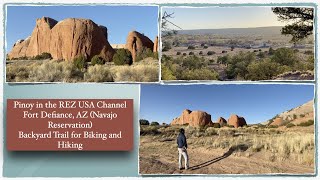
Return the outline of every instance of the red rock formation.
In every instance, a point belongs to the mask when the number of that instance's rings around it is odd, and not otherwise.
[[[276,126],[280,126],[283,125],[284,122],[283,119],[278,117],[277,119],[276,117],[270,125]]]
[[[24,57],[26,56],[26,52],[30,42],[30,37],[26,38],[28,39],[22,40],[18,40],[13,46],[12,52],[8,53],[8,58],[11,59],[17,57]]]
[[[179,125],[188,124],[191,126],[204,126],[209,125],[209,126],[213,124],[211,120],[211,115],[205,112],[201,111],[193,111],[186,109],[185,109],[180,117],[174,119],[171,123],[171,125]]]
[[[143,50],[143,48],[148,48],[151,50],[153,50],[154,46],[154,43],[147,37],[140,33],[135,31],[130,31],[127,37],[126,45],[126,49],[127,49],[130,51],[133,58],[133,62],[137,61],[136,60],[136,57],[139,52]]]
[[[234,126],[236,128],[241,127],[247,125],[247,124],[244,118],[234,114],[233,115],[232,114],[228,120],[228,125]]]
[[[217,121],[218,124],[219,122],[220,126],[223,126],[227,124],[226,118],[225,120],[223,117],[219,117]]]
[[[26,52],[26,56],[31,57],[38,55],[44,52],[49,52],[50,54],[51,31],[51,30],[57,23],[57,21],[48,17],[43,17],[36,20],[36,25],[31,35],[30,42]]]
[[[154,41],[153,52],[158,52],[158,36],[157,36]]]
[[[83,55],[90,59],[95,55],[99,55],[108,61],[112,61],[114,51],[107,40],[107,27],[99,26],[92,21],[88,19],[81,19],[71,18],[58,22],[50,18],[45,17],[36,20],[36,26],[33,31],[28,46],[27,42],[22,44],[18,46],[14,46],[12,50],[8,55],[9,59],[20,57],[25,53],[20,46],[27,46],[26,56],[31,57],[38,55],[44,52],[50,53],[54,59],[58,59],[71,60],[78,56]]]

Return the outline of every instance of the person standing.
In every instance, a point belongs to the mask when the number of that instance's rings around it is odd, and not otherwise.
[[[185,167],[186,171],[189,167],[189,160],[187,150],[187,142],[185,134],[185,131],[182,127],[179,131],[179,134],[177,138],[178,151],[179,155],[179,169],[182,170],[182,156],[184,157]]]

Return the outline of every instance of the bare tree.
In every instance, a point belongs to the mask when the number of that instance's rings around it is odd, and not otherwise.
[[[162,37],[169,36],[176,34],[177,34],[177,30],[172,28],[171,26],[175,27],[179,29],[183,29],[174,23],[169,20],[175,18],[173,17],[174,13],[167,13],[165,10],[162,16],[162,21],[161,25],[162,31]]]

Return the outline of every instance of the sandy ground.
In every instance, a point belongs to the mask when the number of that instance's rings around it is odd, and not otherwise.
[[[251,155],[238,155],[239,152],[233,149],[213,149],[201,147],[195,147],[189,144],[188,152],[190,160],[190,168],[187,170],[178,170],[178,152],[176,147],[175,140],[162,142],[151,136],[141,136],[140,143],[140,173],[143,174],[272,174],[276,173],[295,174],[314,174],[314,168],[309,166],[302,165],[291,161],[279,162],[272,162],[265,159],[266,154],[262,152],[258,152]],[[238,147],[245,151],[240,153],[246,153],[246,147]]]

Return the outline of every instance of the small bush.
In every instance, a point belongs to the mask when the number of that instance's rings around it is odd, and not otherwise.
[[[103,58],[98,55],[96,55],[92,57],[91,60],[91,65],[93,65],[93,66],[97,64],[100,65],[104,64],[105,63],[103,59]]]
[[[298,126],[304,126],[302,127],[314,125],[314,120],[308,120],[307,122],[303,122],[297,125]]]
[[[193,50],[194,48],[195,50],[195,47],[190,45],[190,47],[189,45],[187,49]]]
[[[189,55],[194,55],[194,52],[189,52]]]
[[[188,54],[184,53],[183,52],[183,56],[186,56]]]
[[[129,50],[125,49],[118,49],[114,55],[113,57],[113,61],[115,65],[131,65],[133,60],[132,57],[131,52]]]
[[[222,53],[227,53],[227,51],[225,50],[223,50]]]
[[[160,124],[157,122],[152,122],[151,121],[150,126],[158,126]]]
[[[146,58],[151,57],[157,59],[158,59],[157,54],[158,53],[154,53],[151,49],[144,47],[143,47],[141,51],[138,52],[136,57],[136,61],[140,61]]]
[[[208,56],[216,54],[214,51],[208,51],[207,54]]]
[[[204,46],[204,49],[207,49],[208,47],[209,46]]]
[[[140,125],[149,125],[150,124],[148,120],[142,119],[139,120]]]
[[[200,50],[199,55],[203,55],[203,52],[201,51]]]
[[[276,125],[269,125],[268,128],[278,128],[278,126]]]
[[[289,128],[296,126],[292,123],[289,123],[285,126],[288,128]]]
[[[219,123],[213,123],[213,126],[212,127],[216,128],[220,128],[221,127]]]
[[[43,54],[37,55],[31,59],[38,60],[52,59],[52,57],[50,53],[45,52],[41,53]]]
[[[74,66],[80,70],[84,69],[86,65],[86,58],[84,56],[80,56],[75,58],[74,57],[73,62]]]
[[[177,52],[176,55],[181,55],[181,52]]]

